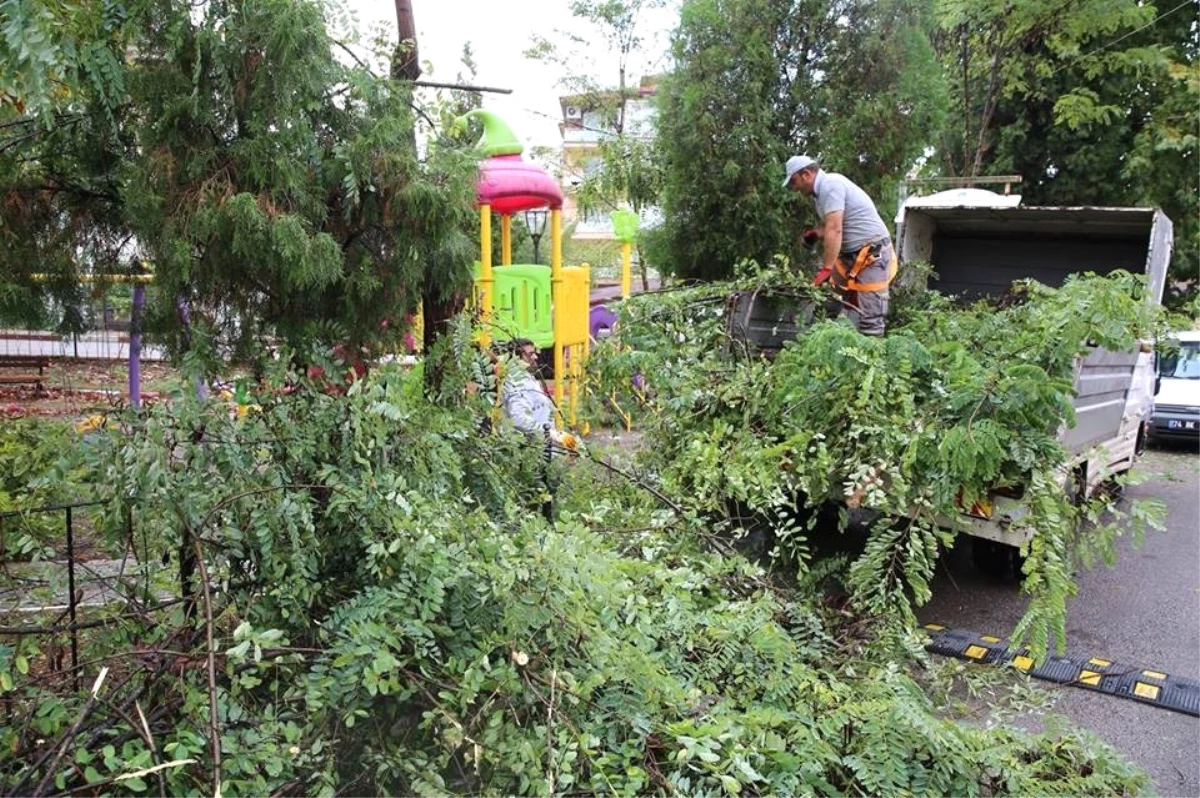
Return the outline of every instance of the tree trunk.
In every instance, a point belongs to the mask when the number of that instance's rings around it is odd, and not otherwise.
[[[411,0],[395,0],[395,4],[398,29],[398,42],[393,57],[391,74],[394,80],[416,81],[421,74],[414,14]]]
[[[423,337],[423,350],[425,358],[424,375],[426,387],[436,392],[442,381],[443,369],[431,356],[434,343],[449,330],[449,321],[464,307],[465,298],[460,295],[445,296],[427,280],[422,296],[424,322]],[[421,75],[417,34],[412,0],[395,0],[398,34],[397,46],[394,52],[391,70],[392,79],[406,86],[411,97],[413,84]],[[411,143],[412,149],[416,151],[416,140],[414,127]]]
[[[650,292],[650,286],[648,276],[648,267],[642,247],[639,242],[636,246],[639,262],[638,264],[643,292]]]

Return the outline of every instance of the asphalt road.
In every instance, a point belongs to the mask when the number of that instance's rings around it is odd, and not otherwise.
[[[1112,570],[1102,566],[1079,574],[1080,593],[1069,603],[1067,651],[1200,679],[1200,459],[1195,450],[1175,445],[1148,451],[1138,467],[1147,480],[1126,490],[1130,498],[1158,498],[1168,506],[1167,531],[1148,534],[1141,548],[1134,548],[1127,539],[1119,545],[1119,558]],[[1111,696],[1037,682],[1060,693],[1054,710],[1093,732],[1148,771],[1162,796],[1200,796],[1200,719]],[[922,620],[1004,637],[1011,631],[1026,603],[1014,583],[983,575],[972,566],[969,545],[961,545],[946,558],[935,581],[933,600],[918,613]]]

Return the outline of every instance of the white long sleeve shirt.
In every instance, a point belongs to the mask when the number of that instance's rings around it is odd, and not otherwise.
[[[554,404],[543,388],[541,384],[533,375],[527,373],[510,375],[505,381],[503,395],[503,405],[505,413],[511,420],[516,428],[528,434],[541,435],[547,426],[554,430]]]

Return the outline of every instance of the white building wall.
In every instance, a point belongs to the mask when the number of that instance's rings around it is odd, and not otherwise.
[[[566,115],[562,124],[563,150],[562,186],[567,197],[566,206],[568,221],[577,221],[573,234],[575,239],[608,240],[613,237],[613,227],[608,213],[601,213],[585,219],[579,217],[572,197],[573,189],[590,167],[584,151],[596,148],[601,141],[615,138],[616,134],[605,115],[589,110],[582,110],[577,116]],[[625,131],[627,135],[644,139],[653,138],[656,109],[652,98],[630,99],[626,105]],[[650,207],[640,214],[643,229],[661,223],[662,215],[660,209]],[[595,163],[599,163],[598,153]]]

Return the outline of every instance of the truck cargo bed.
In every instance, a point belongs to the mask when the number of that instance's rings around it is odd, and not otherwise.
[[[1171,222],[1154,208],[923,206],[919,200],[906,203],[898,237],[901,262],[920,260],[932,263],[937,279],[930,287],[939,292],[971,299],[1000,295],[1016,280],[1030,278],[1056,288],[1072,273],[1087,272],[1105,274],[1118,269],[1150,275],[1150,292],[1155,302],[1161,301],[1171,237]]]
[[[934,268],[931,289],[968,300],[1003,295],[1015,280],[1032,279],[1056,288],[1072,273],[1093,272],[1101,275],[1120,269],[1148,276],[1148,302],[1160,303],[1172,244],[1172,223],[1155,208],[1051,207],[1020,206],[1016,197],[1002,197],[985,192],[966,190],[907,201],[898,224],[898,246],[901,262],[926,261]],[[1095,446],[1127,438],[1130,421],[1148,411],[1145,381],[1151,379],[1147,354],[1136,352],[1119,353],[1096,349],[1076,364],[1075,426],[1062,432],[1062,442],[1070,451],[1081,454]]]

